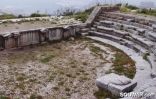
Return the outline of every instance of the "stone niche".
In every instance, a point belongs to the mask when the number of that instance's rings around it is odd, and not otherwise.
[[[100,88],[110,91],[113,95],[119,96],[121,92],[129,92],[134,91],[132,90],[136,87],[137,83],[138,82],[134,82],[130,79],[124,76],[116,75],[118,74],[110,73],[112,74],[108,74],[102,77],[97,79],[96,81],[96,85]]]

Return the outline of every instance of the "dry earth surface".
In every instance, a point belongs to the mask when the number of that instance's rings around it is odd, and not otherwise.
[[[10,20],[12,19],[9,20],[9,19],[5,21],[2,23],[0,23],[0,34],[4,34],[9,32],[27,30],[32,29],[36,29],[43,28],[52,27],[61,26],[74,24],[81,23],[81,22],[74,19],[75,18],[65,17],[48,17],[44,18],[34,18],[28,19],[30,18],[24,19],[14,19]]]
[[[98,93],[97,94],[98,89],[95,84],[95,79],[104,75],[112,71],[113,67],[116,63],[116,58],[120,61],[116,56],[120,53],[114,47],[104,46],[91,40],[80,38],[79,39],[64,41],[52,44],[45,44],[45,45],[32,48],[26,48],[18,50],[4,51],[0,52],[0,92],[2,99],[94,99],[99,98]],[[128,62],[124,63],[124,67],[130,66]],[[128,58],[124,53],[121,52],[129,61],[133,61]]]

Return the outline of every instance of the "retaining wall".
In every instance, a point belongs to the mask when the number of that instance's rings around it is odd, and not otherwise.
[[[62,27],[57,27],[41,29],[29,30],[22,31],[9,33],[5,33],[0,35],[0,47],[1,51],[3,49],[20,48],[21,47],[33,45],[40,44],[47,42],[58,41],[64,39],[66,39],[72,36],[76,36],[80,33],[81,29],[82,29],[87,25],[83,24],[79,24],[70,26]]]

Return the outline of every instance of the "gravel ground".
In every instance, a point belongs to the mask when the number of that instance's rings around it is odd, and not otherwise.
[[[98,90],[95,84],[95,79],[109,73],[112,68],[113,62],[115,58],[115,50],[110,47],[98,44],[91,40],[81,38],[79,39],[64,41],[58,43],[52,44],[47,44],[31,48],[26,48],[18,50],[4,51],[0,52],[0,91],[1,97],[10,97],[12,99],[70,99],[97,99],[95,94]]]
[[[112,64],[113,52],[109,47],[103,47],[103,51],[98,49],[97,45],[91,41],[77,39],[73,41],[63,41],[59,43],[35,47],[36,48],[26,48],[22,50],[6,51],[0,52],[0,94],[6,96],[12,97],[13,98],[28,99],[33,97],[37,97],[45,99],[95,99],[94,92],[96,92],[98,89],[95,84],[95,79],[106,74],[109,70]]]
[[[33,18],[30,20],[26,19],[28,20],[24,19],[18,20],[13,19],[15,20],[9,20],[4,22],[0,24],[0,34],[4,34],[9,32],[27,30],[32,29],[36,29],[50,27],[62,26],[67,25],[81,23],[81,22],[74,19],[75,18],[65,17],[49,17],[45,18],[41,19],[43,18],[38,19],[40,18],[34,18],[33,20]]]

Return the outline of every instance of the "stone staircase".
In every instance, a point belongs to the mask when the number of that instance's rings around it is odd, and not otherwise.
[[[149,55],[148,57],[147,55],[145,60],[150,64],[151,71],[150,69],[150,72],[149,79],[156,79],[156,35],[155,28],[152,26],[155,26],[156,24],[155,20],[153,20],[132,15],[132,16],[127,14],[123,14],[115,10],[110,12],[108,9],[112,9],[112,7],[102,7],[101,5],[101,10],[99,7],[94,10],[89,19],[93,19],[92,20],[88,20],[87,19],[87,23],[89,23],[88,21],[92,21],[88,25],[88,29],[84,32],[88,31],[88,34],[86,33],[90,38],[94,39],[94,37],[98,40],[97,38],[102,39],[105,41],[106,40],[117,43],[126,47],[130,49],[135,51],[135,52],[140,54],[141,57],[145,57],[144,55],[150,54]],[[141,75],[141,74],[136,73],[136,77],[133,79],[137,79],[137,75]],[[141,85],[139,86],[143,86],[146,85],[146,81]],[[141,87],[137,87],[136,90],[139,90],[140,88]],[[151,84],[152,87],[152,85],[156,87],[155,84]],[[142,76],[143,78],[144,74],[142,74]],[[149,80],[145,78],[144,80]],[[139,79],[137,82],[139,83]],[[96,13],[94,12],[97,11]],[[138,64],[141,65],[143,64]],[[137,70],[137,65],[136,68]]]

